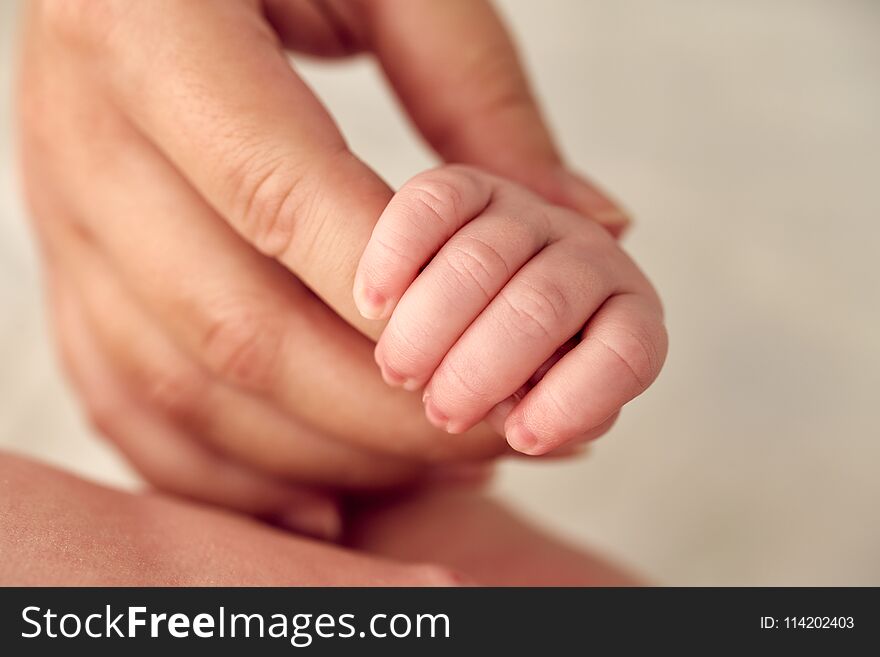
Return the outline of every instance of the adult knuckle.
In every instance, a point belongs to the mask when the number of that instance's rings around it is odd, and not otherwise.
[[[474,89],[479,90],[467,107],[469,130],[462,130],[462,122],[451,118],[437,122],[431,128],[429,133],[432,141],[440,152],[456,152],[471,131],[497,123],[500,119],[507,120],[509,116],[522,116],[533,117],[536,111],[534,99],[520,68],[503,49],[494,49],[489,42],[483,45],[484,50],[473,58],[473,63],[463,77],[469,80]]]
[[[206,387],[205,377],[196,368],[179,363],[169,363],[150,376],[146,383],[145,401],[161,414],[168,417],[183,419],[192,419],[199,415],[202,409]]]
[[[102,4],[101,0],[97,0],[93,3],[88,0],[43,0],[39,4],[43,21],[47,26],[63,33],[80,26],[83,20],[90,12],[98,9]]]
[[[270,159],[259,162],[264,155],[252,156],[241,155],[241,166],[233,169],[229,174],[234,196],[232,202],[234,221],[245,238],[264,254],[275,257],[287,250],[293,240],[296,225],[301,218],[306,192],[302,189],[303,175],[282,164],[280,159]]]
[[[71,346],[65,341],[59,341],[62,365],[67,373],[75,394],[80,404],[85,422],[98,435],[105,438],[113,438],[118,432],[123,416],[123,410],[116,395],[105,394],[102,388],[89,384],[84,378],[85,373],[79,366],[79,358],[74,357]]]
[[[105,396],[88,390],[80,390],[80,397],[86,422],[96,433],[103,437],[113,439],[118,432],[122,418],[122,410],[119,405]]]
[[[268,312],[253,310],[243,304],[219,311],[210,322],[204,336],[202,346],[203,358],[208,369],[222,380],[237,386],[260,391],[270,391],[274,382],[285,335],[280,321]]]
[[[534,101],[527,87],[514,80],[503,80],[499,83],[491,85],[482,100],[481,104],[477,110],[481,116],[491,119],[497,120],[500,115],[522,113],[533,111]]]
[[[534,101],[531,91],[522,74],[521,69],[511,58],[510,54],[502,49],[493,50],[485,46],[486,50],[483,57],[476,58],[471,77],[478,83],[482,92],[479,97],[479,101],[473,111],[479,116],[491,119],[504,112],[529,110],[533,112]]]
[[[233,166],[222,164],[218,175],[222,186],[230,190],[228,199],[231,209],[231,221],[238,231],[261,252],[272,257],[278,257],[288,250],[294,239],[302,239],[314,233],[317,227],[313,225],[320,217],[317,211],[322,204],[322,181],[329,170],[349,165],[344,161],[352,157],[344,145],[329,148],[320,158],[307,162],[294,162],[288,153],[278,152],[249,136],[231,138],[226,148]]]
[[[72,385],[75,394],[80,403],[86,424],[90,427],[99,435],[105,437],[112,437],[117,430],[121,416],[121,412],[118,402],[110,395],[102,394],[102,390],[93,385],[86,383],[90,378],[84,368],[95,366],[91,365],[83,365],[84,361],[77,355],[78,345],[74,343],[68,332],[56,327],[55,338],[62,367]]]
[[[67,43],[82,46],[95,46],[104,41],[119,20],[121,7],[120,3],[109,0],[43,0],[40,6],[41,21],[51,34]]]

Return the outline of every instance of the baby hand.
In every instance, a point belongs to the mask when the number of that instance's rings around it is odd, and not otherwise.
[[[622,406],[646,389],[658,374],[668,349],[661,304],[650,283],[607,231],[588,218],[549,203],[518,185],[470,167],[453,165],[422,173],[401,188],[381,215],[359,264],[355,282],[355,302],[365,318],[389,319],[374,352],[385,382],[412,390],[424,388],[425,412],[431,423],[451,433],[461,433],[491,414],[502,416],[505,436],[514,450],[533,455],[544,454],[567,443],[596,437],[608,429]]]

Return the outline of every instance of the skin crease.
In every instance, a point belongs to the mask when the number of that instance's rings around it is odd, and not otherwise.
[[[442,158],[477,165],[516,181],[620,234],[628,221],[612,201],[565,165],[535,105],[507,33],[487,3],[468,0],[430,1],[326,2],[322,12],[313,2],[134,2],[123,0],[36,0],[25,4],[19,79],[19,139],[23,176],[53,304],[54,330],[74,387],[98,429],[118,445],[149,482],[194,500],[233,507],[320,536],[339,531],[331,512],[306,521],[306,508],[326,508],[328,499],[305,505],[296,481],[320,485],[322,490],[383,488],[413,482],[442,464],[483,461],[508,451],[497,432],[484,425],[453,437],[427,423],[418,396],[385,387],[371,354],[384,323],[362,319],[350,295],[356,266],[374,225],[393,192],[348,150],[328,113],[289,67],[283,48],[334,57],[364,50],[374,53],[417,127]],[[229,468],[250,492],[244,509],[234,504],[213,481],[218,467]],[[220,399],[229,417],[247,418],[248,431],[229,431],[231,422],[210,421]],[[144,437],[160,433],[166,448],[147,454]],[[169,466],[183,453],[190,477]],[[97,374],[72,364],[103,361]],[[121,391],[119,403],[107,404],[109,389]],[[112,324],[100,310],[119,309]],[[75,337],[93,333],[95,345]],[[315,466],[303,471],[304,453]]]
[[[20,90],[21,144],[25,184],[40,234],[81,235],[132,299],[174,343],[187,367],[167,362],[165,369],[201,372],[177,386],[185,390],[199,389],[198,376],[231,389],[232,398],[257,397],[268,413],[300,420],[329,440],[428,463],[483,459],[505,452],[505,444],[485,426],[452,438],[427,423],[417,396],[385,388],[371,358],[372,345],[339,317],[375,339],[382,323],[364,321],[355,311],[350,289],[358,257],[391,190],[349,153],[324,109],[291,71],[276,41],[296,49],[298,35],[285,29],[303,17],[315,39],[322,31],[297,12],[309,3],[273,3],[265,9],[275,33],[253,3],[27,3]],[[360,17],[342,15],[354,39],[348,47],[374,49],[400,96],[412,105],[413,118],[443,156],[466,159],[530,181],[586,213],[613,217],[615,206],[586,182],[577,184],[564,167],[533,103],[507,35],[487,5],[469,3],[368,3]],[[455,84],[473,122],[498,126],[491,140],[485,130],[456,134],[462,118],[458,105],[432,113],[420,100],[420,88],[441,96]],[[461,30],[484,36],[495,48],[449,51],[434,31],[459,37]],[[409,58],[413,34],[431,33],[431,46],[415,59]],[[247,244],[247,240],[297,274],[299,281]],[[153,394],[134,383],[132,387],[149,404]],[[266,423],[254,417],[255,434]],[[311,39],[304,49],[322,51]],[[206,442],[223,440],[207,431]],[[284,240],[293,226],[297,239]]]

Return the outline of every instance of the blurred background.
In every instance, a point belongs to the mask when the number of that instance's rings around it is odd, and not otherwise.
[[[873,0],[714,0],[552,0],[502,0],[498,4],[516,35],[550,121],[571,160],[614,192],[632,211],[638,223],[626,243],[661,292],[667,308],[672,347],[666,368],[649,392],[628,406],[616,428],[580,461],[507,463],[496,486],[497,494],[545,526],[573,540],[599,548],[662,583],[678,585],[880,585],[880,318],[880,3]],[[15,180],[10,98],[13,71],[16,2],[0,2],[0,448],[28,454],[113,485],[136,486],[136,479],[111,449],[91,435],[61,377],[46,331],[37,266]],[[433,161],[406,125],[370,60],[330,66],[301,61],[299,68],[337,117],[354,150],[395,185]]]

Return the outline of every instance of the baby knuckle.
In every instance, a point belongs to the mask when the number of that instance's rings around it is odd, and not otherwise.
[[[210,323],[202,342],[203,359],[208,369],[223,380],[234,385],[263,392],[271,389],[274,383],[285,335],[279,320],[263,312],[237,308],[231,311],[224,311]]]
[[[547,418],[552,418],[554,428],[554,432],[557,437],[562,437],[575,434],[584,428],[586,407],[581,400],[576,401],[560,393],[557,389],[549,386],[542,390],[541,399],[541,415]]]
[[[489,399],[487,395],[487,387],[481,377],[482,369],[469,366],[458,357],[445,359],[431,379],[431,385],[437,394],[431,396],[438,409],[451,419],[460,419],[462,408],[461,400],[468,400],[475,405],[486,403]]]
[[[511,317],[511,326],[517,330],[532,338],[541,338],[554,337],[558,332],[558,327],[564,323],[569,311],[570,303],[565,293],[559,285],[551,281],[543,281],[536,284],[522,284],[514,291],[502,293],[502,298],[508,307]]]
[[[378,233],[372,236],[369,247],[372,258],[364,258],[360,264],[360,270],[364,280],[370,281],[373,286],[378,288],[388,279],[389,269],[386,263],[409,263],[418,267],[423,263],[417,262],[413,255],[417,250],[418,241],[404,231],[398,230],[391,230],[386,233]]]
[[[493,282],[500,278],[507,280],[510,272],[505,260],[498,250],[490,244],[472,236],[463,236],[449,243],[442,256],[447,267],[454,277],[455,285],[471,292],[475,287],[487,300],[492,297],[493,287]]]
[[[404,199],[405,206],[409,211],[409,215],[418,227],[424,226],[427,221],[446,227],[454,224],[463,204],[463,198],[461,192],[453,182],[446,177],[426,173],[423,177],[414,179],[407,187]]]
[[[455,223],[466,211],[466,199],[484,196],[480,193],[483,188],[480,175],[467,165],[448,165],[415,175],[402,189],[405,198],[414,211],[420,211],[444,225]]]
[[[636,389],[640,392],[646,389],[658,374],[665,356],[665,330],[661,325],[654,329],[642,328],[622,330],[591,336],[594,341],[598,344],[613,358],[619,361],[629,372],[634,382]]]
[[[419,342],[417,338],[413,336],[412,331],[404,331],[395,327],[388,332],[387,336],[383,336],[383,359],[387,366],[406,378],[421,378],[424,373],[424,364],[429,358],[427,351]]]

